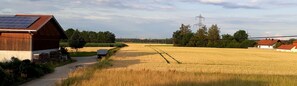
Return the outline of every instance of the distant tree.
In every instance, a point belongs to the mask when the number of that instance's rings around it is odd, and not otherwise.
[[[190,25],[186,25],[182,24],[180,28],[180,29],[175,32],[174,31],[173,37],[173,41],[175,46],[186,46],[189,42],[193,35],[193,34],[189,28],[190,28]]]
[[[214,42],[215,45],[216,41],[218,41],[220,38],[220,33],[219,35],[220,31],[220,30],[216,24],[215,24],[211,26],[208,31],[208,40]]]
[[[188,42],[188,46],[189,46],[196,47],[194,46],[199,47],[205,47],[207,43],[207,30],[206,26],[199,28],[192,38],[191,37],[189,44]]]
[[[187,33],[192,33],[192,31],[190,29],[190,25],[186,25],[182,24],[180,28],[180,31],[182,35],[189,34]]]
[[[83,38],[86,42],[90,42],[90,39],[93,39],[91,38],[90,37],[89,34],[90,36],[89,31],[83,31],[81,32],[80,33],[81,37],[83,37]]]
[[[76,49],[76,53],[78,50],[78,48],[83,48],[85,46],[86,42],[80,34],[80,32],[76,29],[71,37],[68,41],[70,47]]]
[[[228,34],[223,34],[222,36],[222,40],[233,40],[234,38],[232,35]]]
[[[204,26],[200,28],[199,28],[196,34],[195,34],[198,38],[200,40],[206,40],[207,38],[207,28],[208,27]]]
[[[281,42],[277,42],[274,47],[275,48],[277,48],[283,44]]]
[[[293,39],[289,39],[288,43],[290,44],[294,44],[292,43],[297,39],[291,38]]]
[[[235,31],[234,35],[233,35],[235,40],[239,42],[241,42],[248,39],[248,35],[245,30],[240,30],[236,32]]]
[[[115,43],[115,35],[112,33],[108,31],[104,32],[105,37],[107,38],[105,42],[106,43]]]
[[[173,38],[172,36],[174,46],[182,46],[180,45],[181,43],[182,38],[179,30],[175,31],[173,34]]]
[[[97,33],[93,31],[89,31],[89,39],[90,43],[97,43],[98,42],[97,38],[98,40],[97,36]]]
[[[68,38],[70,38],[73,34],[75,31],[73,28],[70,28],[66,30],[65,33]]]

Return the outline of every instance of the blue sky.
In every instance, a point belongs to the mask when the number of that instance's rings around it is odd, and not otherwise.
[[[112,31],[119,38],[170,38],[173,32],[179,29],[181,23],[192,25],[196,23],[195,16],[201,14],[206,18],[204,24],[209,27],[212,24],[217,24],[221,29],[221,34],[231,33],[231,34],[240,29],[248,31],[249,35],[253,37],[260,36],[296,35],[297,35],[297,1],[291,0],[0,0],[0,13],[5,15],[10,14],[51,14],[55,16],[64,29],[71,28],[77,28],[80,30],[105,31]],[[193,26],[192,31],[196,32],[197,28]]]

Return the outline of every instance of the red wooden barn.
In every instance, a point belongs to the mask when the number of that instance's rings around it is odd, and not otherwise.
[[[59,24],[53,15],[13,15],[9,16],[5,15],[7,16],[0,16],[0,61],[6,60],[10,60],[11,57],[16,57],[22,60],[27,59],[32,60],[33,54],[48,53],[52,51],[57,51],[59,47],[59,41],[62,39],[67,39],[67,37],[64,32],[62,27]]]

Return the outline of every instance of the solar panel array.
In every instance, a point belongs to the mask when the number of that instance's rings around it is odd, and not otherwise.
[[[29,17],[25,16],[27,17],[23,16],[0,16],[0,28],[10,29],[14,29],[14,28],[18,29],[22,29],[27,28],[31,25],[38,19],[40,18],[38,17]]]

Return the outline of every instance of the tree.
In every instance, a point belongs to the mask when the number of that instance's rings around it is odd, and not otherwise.
[[[97,33],[93,31],[89,31],[89,39],[90,37],[89,41],[92,43],[97,43],[98,42],[97,38],[98,40],[97,35]]]
[[[107,39],[106,38],[104,43],[115,43],[115,35],[112,33],[108,31],[104,32],[105,39],[106,37]]]
[[[175,31],[173,34],[173,39],[172,37],[174,46],[180,46],[181,42],[180,44],[181,41],[180,41],[182,38],[179,30]]]
[[[189,42],[193,35],[193,34],[189,28],[190,28],[190,25],[186,25],[182,24],[179,31],[178,29],[177,31],[173,33],[173,41],[175,46],[186,46]]]
[[[293,39],[289,39],[288,43],[290,44],[294,44],[292,43],[297,39],[291,38]]]
[[[219,40],[220,38],[220,33],[219,35],[220,31],[220,30],[216,24],[214,25],[213,25],[209,28],[208,33],[208,37],[207,37],[209,41],[215,42]]]
[[[206,40],[207,38],[207,28],[208,27],[204,26],[200,28],[199,28],[196,34],[196,36],[197,36],[199,40]]]
[[[233,35],[235,40],[239,42],[241,42],[248,39],[248,35],[245,30],[240,30],[236,32],[235,31],[234,35]]]
[[[223,34],[222,36],[222,40],[228,40],[229,41],[234,39],[234,37],[232,35],[228,34]]]
[[[73,28],[70,28],[66,30],[65,33],[68,38],[70,38],[73,34],[75,31]]]
[[[76,53],[78,50],[78,48],[83,48],[85,46],[86,42],[80,34],[80,32],[76,29],[71,37],[68,42],[70,47],[76,49]]]
[[[187,46],[189,46],[196,47],[194,46],[199,47],[205,47],[207,43],[207,30],[206,26],[199,28],[195,34],[196,35],[192,36],[192,39],[191,37],[190,41]]]
[[[83,37],[83,38],[86,42],[90,42],[90,38],[91,40],[92,38],[91,39],[89,35],[89,31],[83,31],[81,32],[80,33],[81,37]]]

